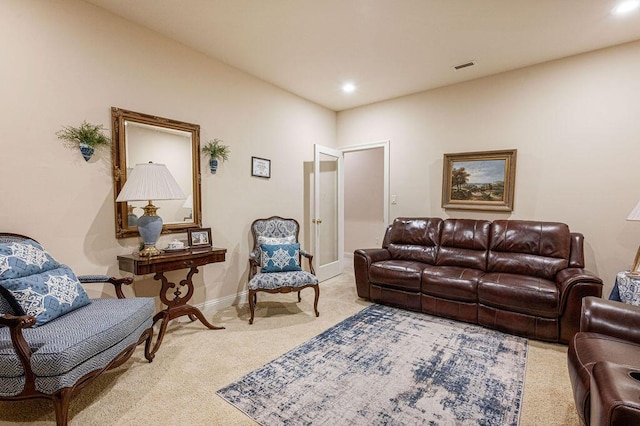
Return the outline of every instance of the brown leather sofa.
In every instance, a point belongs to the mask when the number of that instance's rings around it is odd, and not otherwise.
[[[564,223],[509,220],[488,221],[484,220],[425,218],[397,218],[387,229],[381,249],[359,249],[354,252],[354,270],[358,296],[375,302],[478,324],[510,333],[547,341],[567,343],[579,329],[581,299],[588,295],[602,296],[602,280],[584,269],[583,236],[578,233],[571,233]]]
[[[582,423],[588,425],[640,425],[640,307],[593,297],[586,297],[583,302],[580,332],[573,337],[568,347],[568,368],[578,414]]]

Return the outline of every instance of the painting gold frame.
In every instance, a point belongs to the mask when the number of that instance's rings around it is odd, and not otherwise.
[[[449,209],[479,210],[492,211],[513,211],[516,167],[517,149],[506,150],[444,154],[443,174],[442,208]]]

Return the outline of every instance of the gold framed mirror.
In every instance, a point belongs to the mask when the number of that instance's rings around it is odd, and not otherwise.
[[[163,234],[185,232],[190,228],[198,228],[202,226],[201,212],[200,129],[198,125],[112,107],[111,111],[112,125],[112,150],[116,239],[139,236],[135,222],[142,213],[142,208],[147,202],[116,202],[115,200],[125,184],[128,172],[137,164],[151,162],[165,164],[182,189],[187,198],[183,200],[166,200],[153,202],[159,209],[157,213],[163,220]]]

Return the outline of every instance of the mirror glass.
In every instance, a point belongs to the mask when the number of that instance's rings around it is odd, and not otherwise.
[[[153,200],[154,205],[158,207],[157,214],[163,218],[163,233],[184,232],[189,228],[201,227],[199,133],[199,125],[192,124],[130,111],[112,107],[114,178],[114,194],[116,198],[126,181],[127,176],[136,164],[151,162],[165,164],[184,192],[186,199],[178,200]],[[143,214],[143,207],[148,202],[115,202],[116,214],[116,238],[138,236],[136,224],[137,218]]]

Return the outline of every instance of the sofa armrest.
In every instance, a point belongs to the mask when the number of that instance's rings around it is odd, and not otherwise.
[[[569,294],[569,289],[573,286],[579,283],[593,284],[602,288],[602,281],[599,277],[585,269],[579,268],[565,268],[556,274],[556,283],[561,296],[563,299]],[[564,306],[564,300],[560,303]]]
[[[580,329],[580,322],[582,306],[582,298],[589,296],[594,296],[601,297],[603,284],[601,279],[588,271],[581,268],[567,268],[559,272],[556,276],[556,283],[559,293],[559,303],[560,335],[559,341],[567,344]]]
[[[359,249],[354,251],[354,257],[358,255],[364,257],[370,265],[371,264],[377,262],[391,259],[391,255],[388,249],[380,248],[373,248],[371,249]]]
[[[391,254],[387,249],[381,248],[377,248],[373,249],[359,249],[354,251],[354,272],[358,296],[365,299],[370,299],[370,290],[369,269],[373,263],[391,259]]]
[[[640,343],[640,307],[620,302],[607,300],[594,297],[587,297],[583,299],[580,331],[598,333],[630,341],[636,343]]]
[[[572,288],[579,285],[583,287],[591,288],[593,290],[590,294],[583,291],[580,299],[585,296],[602,296],[602,280],[594,274],[582,268],[568,268],[562,270],[556,274],[556,284],[560,293],[560,314],[564,313],[567,309],[574,309],[576,314],[577,319],[582,305],[581,301],[572,297]]]
[[[116,294],[119,299],[126,298],[122,290],[122,285],[131,285],[133,282],[133,277],[128,277],[120,278],[110,277],[106,275],[81,275],[77,277],[80,282],[84,284],[91,283],[110,283],[114,286]]]

